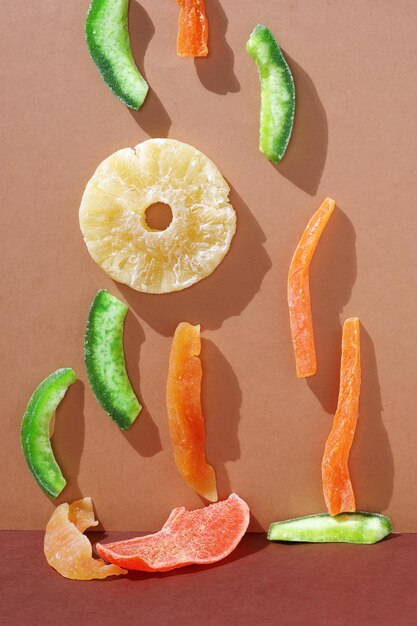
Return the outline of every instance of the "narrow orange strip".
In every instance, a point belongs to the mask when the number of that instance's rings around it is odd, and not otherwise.
[[[200,397],[201,392],[202,370],[201,362],[199,358],[201,342],[199,325],[194,326],[185,322],[179,324],[175,332],[170,355],[166,397],[167,403],[169,428],[174,450],[176,464],[180,473],[188,484],[199,494],[212,502],[216,502],[218,498],[214,468],[207,464],[205,456],[205,441],[206,437],[205,426]]]
[[[309,268],[315,250],[321,235],[335,207],[335,202],[330,198],[326,198],[309,222],[294,253],[289,270],[288,281],[288,301],[291,332],[295,356],[297,377],[306,377],[314,375],[317,369],[317,364],[314,340],[314,335],[310,296],[309,279]]]
[[[324,497],[329,513],[333,516],[343,512],[352,512],[356,511],[355,499],[348,469],[348,459],[356,428],[358,413],[361,382],[360,347],[360,327],[358,318],[351,318],[346,320],[343,327],[340,384],[337,410],[335,415],[332,429],[326,443],[322,464],[322,477]]]
[[[208,23],[205,10],[205,5],[204,0],[176,0],[181,9],[178,23],[177,52],[178,56],[205,57],[208,53]]]

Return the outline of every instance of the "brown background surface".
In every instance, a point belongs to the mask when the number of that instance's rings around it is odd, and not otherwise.
[[[416,134],[417,81],[415,77],[417,5],[413,2],[333,2],[208,0],[211,56],[204,60],[177,59],[175,45],[178,10],[175,2],[131,1],[130,20],[134,54],[152,89],[141,112],[127,110],[106,88],[88,55],[82,30],[89,2],[25,1],[0,4],[1,40],[1,239],[2,295],[0,306],[2,337],[0,390],[1,492],[0,529],[43,529],[54,506],[35,484],[27,468],[19,444],[20,420],[31,392],[43,378],[58,367],[73,366],[80,377],[57,411],[53,447],[69,483],[58,503],[91,494],[100,520],[106,529],[158,530],[174,506],[198,507],[202,503],[176,472],[167,430],[164,394],[171,337],[179,320],[202,324],[203,401],[207,427],[207,457],[216,469],[221,497],[234,490],[248,501],[253,513],[252,531],[266,528],[272,520],[324,510],[320,477],[321,456],[336,405],[342,321],[350,315],[361,317],[363,381],[360,416],[350,464],[359,509],[388,512],[397,531],[417,531],[414,503],[417,495],[415,346],[417,341],[416,248],[417,217]],[[159,296],[140,294],[112,282],[90,259],[78,228],[78,208],[83,189],[99,162],[120,147],[131,146],[149,137],[168,136],[193,144],[211,157],[231,185],[231,200],[238,214],[238,230],[228,256],[211,277],[178,294]],[[107,288],[130,305],[124,334],[128,371],[145,407],[136,424],[125,434],[99,408],[88,386],[83,361],[83,334],[89,306],[98,288]],[[244,49],[249,34],[258,21],[267,24],[277,36],[293,71],[298,97],[293,137],[283,163],[274,167],[258,151],[259,82],[255,65]],[[314,256],[311,284],[319,366],[318,376],[306,381],[295,378],[286,301],[286,277],[292,252],[310,215],[327,194],[335,198],[338,206]]]

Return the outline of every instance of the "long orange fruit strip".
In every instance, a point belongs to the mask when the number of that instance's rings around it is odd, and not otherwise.
[[[181,9],[178,22],[177,51],[178,56],[205,57],[208,53],[208,21],[206,16],[204,0],[176,0]]]
[[[317,362],[315,348],[309,284],[309,268],[315,250],[322,233],[335,207],[335,201],[327,197],[310,220],[295,250],[289,270],[287,290],[291,333],[295,356],[297,377],[306,377],[314,375],[317,370]]]
[[[218,498],[215,473],[213,467],[206,463],[205,450],[205,443],[206,437],[205,424],[201,404],[201,392],[202,370],[201,362],[198,356],[201,350],[200,327],[184,322],[179,324],[174,334],[170,356],[166,395],[169,429],[174,450],[175,460],[179,471],[187,483],[199,494],[212,502],[216,502]]]
[[[343,512],[352,512],[356,511],[355,499],[348,468],[348,459],[355,432],[358,416],[361,379],[360,348],[360,326],[358,318],[350,318],[345,321],[343,328],[339,397],[332,429],[326,443],[322,464],[322,477],[324,497],[329,513],[333,516]]]

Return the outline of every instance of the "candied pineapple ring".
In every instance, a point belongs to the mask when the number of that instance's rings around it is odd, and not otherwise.
[[[227,253],[236,228],[236,214],[228,199],[229,187],[216,166],[203,153],[189,145],[170,139],[150,139],[136,146],[119,150],[101,163],[87,185],[83,195],[79,215],[81,230],[90,254],[97,264],[115,280],[142,292],[163,293],[184,289],[212,273]],[[166,229],[161,231],[150,228],[146,221],[146,210],[158,201],[169,205],[172,211],[172,221]]]

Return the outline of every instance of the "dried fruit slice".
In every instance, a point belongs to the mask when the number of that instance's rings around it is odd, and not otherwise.
[[[142,408],[133,390],[126,371],[123,347],[123,325],[128,308],[126,304],[105,290],[99,290],[92,304],[89,315],[85,334],[84,349],[85,362],[89,381],[97,401],[122,430],[128,429],[136,419]]]
[[[228,499],[194,511],[186,511],[184,507],[173,510],[161,531],[155,534],[103,545],[96,543],[96,550],[105,560],[130,570],[157,571],[166,571],[192,564],[210,564],[223,559],[235,549],[246,531],[249,523],[249,506],[235,494],[231,494]]]
[[[293,78],[290,69],[272,32],[264,25],[258,24],[251,34],[246,46],[247,51],[256,63],[261,83],[260,141],[259,149],[271,162],[276,163],[281,160],[287,148],[291,136],[295,111],[295,90]]]
[[[327,197],[310,220],[293,255],[288,276],[288,300],[291,332],[295,356],[297,377],[306,377],[314,375],[317,369],[317,364],[314,340],[314,333],[310,299],[309,276],[310,264],[315,250],[322,233],[335,207],[335,201]]]
[[[236,228],[236,215],[228,200],[229,188],[216,166],[202,153],[191,146],[172,139],[151,139],[140,144],[133,150],[129,148],[119,150],[101,163],[87,185],[82,199],[79,216],[81,229],[91,257],[115,280],[142,292],[163,293],[184,289],[212,273],[227,253]],[[172,208],[173,219],[167,229],[162,231],[151,229],[146,222],[146,210],[158,201],[167,204]]]
[[[49,433],[50,421],[57,407],[63,398],[69,386],[77,380],[74,370],[70,368],[61,368],[51,374],[41,382],[32,395],[28,404],[22,420],[21,429],[21,445],[28,466],[34,478],[43,491],[52,498],[56,498],[66,485],[66,481],[55,459],[50,442]]]
[[[324,496],[329,513],[333,516],[343,512],[352,512],[356,510],[355,499],[348,468],[348,459],[355,432],[357,422],[361,381],[360,348],[360,327],[358,318],[351,318],[346,320],[343,327],[340,384],[337,410],[335,415],[332,429],[326,443],[322,464],[322,479]]]
[[[94,519],[93,508],[91,498],[87,497],[71,504],[65,503],[58,506],[55,510],[47,524],[44,541],[44,554],[49,564],[64,577],[79,580],[103,579],[109,576],[128,573],[116,565],[107,565],[100,559],[93,559],[92,554],[92,547],[87,537],[82,534],[87,528],[99,524]]]
[[[206,434],[200,396],[201,392],[202,370],[201,362],[198,356],[201,350],[200,327],[185,322],[179,324],[174,334],[170,356],[166,395],[169,428],[174,450],[176,465],[185,480],[197,493],[214,503],[218,498],[215,473],[213,467],[207,464],[205,456],[205,444]]]
[[[183,57],[187,56],[196,57],[205,57],[208,53],[208,23],[205,10],[205,4],[204,0],[176,0],[181,9],[178,23],[177,52],[178,56]]]
[[[392,532],[392,526],[389,518],[380,514],[365,512],[346,513],[333,517],[328,514],[317,514],[271,523],[268,533],[268,539],[272,541],[312,542],[316,543],[335,542],[343,542],[359,544],[372,544],[381,540]]]
[[[128,28],[128,16],[129,0],[92,0],[86,19],[85,30],[88,49],[92,58],[108,87],[125,105],[137,110],[142,106],[148,91],[148,85],[140,73],[133,58]]]

